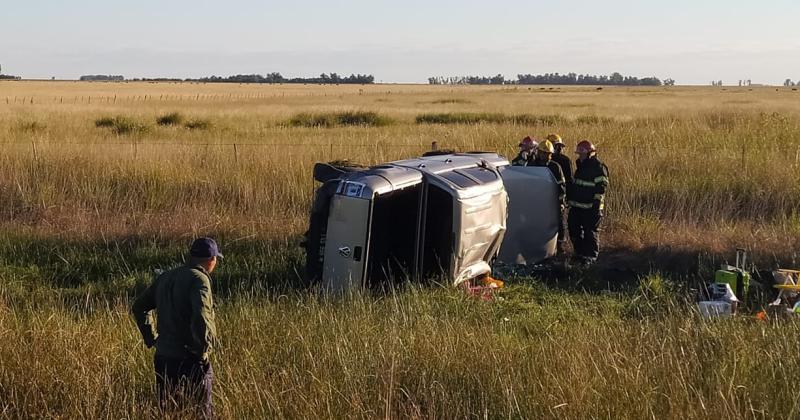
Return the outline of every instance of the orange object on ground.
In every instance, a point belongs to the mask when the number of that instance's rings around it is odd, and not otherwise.
[[[482,285],[486,287],[493,288],[503,288],[505,283],[501,280],[495,279],[490,276],[487,275],[481,279]]]

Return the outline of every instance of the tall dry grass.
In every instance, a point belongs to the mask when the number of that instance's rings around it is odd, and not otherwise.
[[[531,89],[511,87],[344,86],[258,86],[178,84],[4,82],[0,84],[0,357],[0,415],[5,417],[134,418],[157,416],[152,404],[151,355],[142,348],[127,314],[128,300],[150,280],[151,269],[176,264],[193,236],[210,234],[219,238],[227,257],[215,277],[222,345],[215,354],[218,383],[215,399],[222,417],[323,417],[796,418],[799,404],[793,386],[798,362],[794,323],[757,323],[750,319],[702,323],[685,302],[685,293],[653,287],[666,280],[656,276],[643,279],[642,289],[596,295],[548,288],[527,279],[513,279],[501,302],[476,302],[446,290],[408,288],[388,296],[356,296],[344,301],[326,301],[310,290],[294,288],[303,256],[298,247],[314,187],[310,172],[314,162],[343,159],[370,164],[417,155],[437,141],[440,147],[462,150],[494,150],[511,156],[520,137],[559,132],[571,146],[584,137],[596,142],[612,176],[603,247],[622,249],[624,256],[648,255],[652,248],[720,256],[735,245],[748,247],[761,267],[792,263],[799,238],[800,107],[792,90],[681,88],[659,89]],[[394,122],[387,126],[290,127],[285,123],[298,114],[330,116],[364,110]],[[426,114],[458,120],[458,115],[493,115],[493,121],[463,120],[453,124],[417,124],[417,117]],[[116,131],[94,125],[103,116],[116,116],[147,129]],[[187,121],[208,122],[201,130],[158,124],[158,118],[177,112]]]
[[[390,86],[337,87],[297,86],[251,87],[190,84],[92,84],[6,83],[9,95],[34,97],[34,104],[0,105],[0,207],[0,222],[11,228],[22,226],[54,232],[95,236],[100,232],[119,235],[168,235],[211,227],[220,232],[269,238],[276,234],[297,237],[303,230],[313,184],[309,173],[314,162],[345,159],[368,164],[418,155],[436,140],[440,147],[462,150],[494,150],[512,156],[519,137],[560,132],[571,146],[584,137],[596,142],[612,176],[606,234],[607,246],[634,249],[665,245],[718,253],[739,245],[772,252],[768,259],[789,259],[798,238],[800,113],[792,90],[683,88],[665,89],[566,89],[541,91],[522,88]],[[333,117],[355,110],[369,110],[375,117],[394,120],[391,126],[314,128],[288,127],[285,122],[301,114]],[[180,130],[155,124],[160,116],[178,112],[188,120],[208,122],[204,130]],[[117,102],[65,104],[45,100],[68,92],[73,96],[117,95]],[[141,130],[97,129],[92,122],[106,115],[118,116]],[[416,124],[416,119],[427,115],[462,124]],[[492,115],[487,122],[462,117]]]
[[[444,290],[409,290],[380,299],[358,295],[336,303],[309,294],[241,299],[222,303],[217,312],[223,340],[214,357],[216,376],[215,400],[218,413],[225,418],[283,417],[450,418],[542,418],[797,418],[800,401],[794,389],[798,364],[795,323],[768,325],[746,320],[707,322],[669,298],[651,301],[658,309],[643,317],[640,295],[577,295],[522,284],[503,292],[504,301],[484,302],[461,297]],[[0,412],[9,417],[136,418],[155,416],[150,352],[144,349],[128,316],[124,300],[101,305],[89,300],[69,306],[53,299],[44,310],[22,303],[0,305],[0,361]]]

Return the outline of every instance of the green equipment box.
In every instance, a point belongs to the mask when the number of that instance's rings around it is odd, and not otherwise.
[[[747,296],[751,278],[750,273],[744,268],[746,267],[747,253],[744,249],[738,248],[736,251],[736,261],[735,266],[723,265],[720,270],[716,271],[715,276],[715,282],[729,284],[737,298],[745,299]]]
[[[750,283],[750,273],[735,267],[728,266],[715,272],[715,283],[724,283],[729,284],[737,297],[741,299],[745,299]]]

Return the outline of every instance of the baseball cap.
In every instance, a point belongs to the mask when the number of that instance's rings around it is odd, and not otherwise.
[[[223,256],[220,252],[217,244],[214,239],[206,237],[202,237],[194,240],[190,248],[190,254],[192,257],[205,258],[209,258],[216,257],[223,258]]]

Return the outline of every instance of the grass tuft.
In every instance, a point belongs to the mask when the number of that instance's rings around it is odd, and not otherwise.
[[[592,125],[609,125],[615,123],[615,118],[593,115],[584,115],[576,118],[575,121],[577,124]]]
[[[95,126],[99,128],[108,128],[117,135],[138,134],[144,134],[150,131],[150,127],[145,124],[123,116],[118,116],[116,117],[102,117],[95,121]]]
[[[473,101],[461,98],[443,98],[445,99],[440,99],[434,100],[429,103],[433,104],[474,104],[474,102]]]
[[[354,126],[377,127],[386,126],[392,124],[392,120],[375,112],[359,111],[348,111],[346,112],[324,113],[301,113],[296,115],[289,120],[288,125],[295,127],[320,128],[329,128],[341,126]]]
[[[210,121],[205,119],[192,119],[184,124],[185,128],[192,130],[207,130],[212,128],[214,124]]]
[[[42,131],[46,128],[46,125],[40,122],[36,121],[20,121],[13,127],[18,131],[30,133],[34,133]]]
[[[523,114],[509,115],[498,113],[427,113],[418,115],[416,119],[417,124],[505,124],[528,125],[534,126],[539,125],[550,125],[563,124],[568,121],[561,115],[539,115]]]
[[[175,126],[183,124],[184,119],[183,115],[177,112],[173,112],[168,114],[163,115],[157,118],[157,124],[161,126]]]

